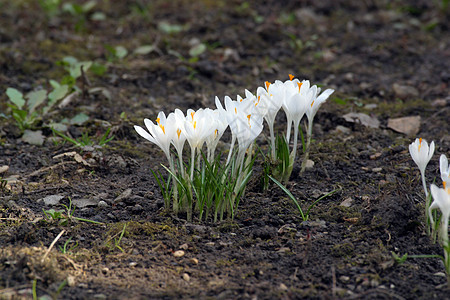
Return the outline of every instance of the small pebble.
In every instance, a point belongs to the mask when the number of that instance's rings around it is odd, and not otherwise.
[[[281,283],[280,282],[279,288],[280,290],[287,291],[288,289],[288,288],[285,284]]]
[[[190,280],[190,276],[186,273],[182,273],[184,274],[182,275],[184,280],[187,282],[191,281]]]
[[[108,207],[108,204],[104,201],[102,200],[98,202],[98,207],[103,208]]]
[[[181,257],[185,255],[185,252],[182,250],[178,250],[173,253],[174,257],[178,257],[177,258]]]
[[[193,258],[192,258],[188,261],[191,262],[193,264],[197,265],[199,261],[197,260],[199,259]]]
[[[188,250],[189,247],[187,243],[183,244],[179,247],[179,248],[183,250]]]
[[[130,262],[129,265],[131,267],[135,267],[137,264],[137,262]]]
[[[0,167],[0,174],[7,172],[9,170],[9,166],[5,165],[1,166]]]
[[[75,286],[76,280],[75,282],[75,277],[71,275],[67,275],[69,276],[66,278],[68,286],[72,287]]]

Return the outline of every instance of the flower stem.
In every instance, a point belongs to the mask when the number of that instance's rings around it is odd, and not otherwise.
[[[305,151],[305,154],[302,162],[300,174],[301,174],[305,171],[307,162],[309,158],[310,147],[311,143],[312,135],[312,126],[313,120],[312,120],[308,122],[307,135],[307,139]]]
[[[194,169],[195,161],[195,149],[196,149],[195,147],[191,147],[191,161],[190,178],[191,183],[193,180]]]
[[[276,161],[276,154],[275,149],[276,151],[274,131],[273,124],[272,124],[270,125],[269,126],[270,135],[271,145],[271,159],[272,161]]]
[[[229,152],[226,163],[226,165],[228,165],[230,161],[233,151],[234,146],[236,141],[236,138],[233,134],[232,139]]]

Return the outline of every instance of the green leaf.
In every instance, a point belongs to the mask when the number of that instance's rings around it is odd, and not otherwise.
[[[75,125],[81,125],[87,121],[89,120],[89,116],[84,113],[79,113],[70,120],[70,124]]]
[[[163,32],[167,34],[172,34],[181,32],[183,30],[183,26],[179,25],[173,25],[167,22],[163,21],[158,24],[158,29]]]
[[[61,86],[57,81],[50,79],[52,80],[49,80],[50,85],[54,88],[53,89],[59,88]]]
[[[62,61],[64,62],[62,63],[66,63],[70,66],[71,66],[77,63],[78,61],[75,57],[71,56],[68,56],[64,57]]]
[[[193,47],[189,50],[189,55],[192,57],[197,57],[199,56],[206,51],[207,48],[205,44],[201,43]]]
[[[74,78],[75,79],[79,78],[81,75],[81,69],[83,66],[83,71],[86,72],[88,71],[92,64],[92,62],[90,61],[86,61],[82,62],[79,62],[72,65],[69,71],[70,72],[70,76]]]
[[[155,50],[155,47],[152,45],[142,45],[134,50],[134,54],[139,55],[145,55],[150,53]]]
[[[91,72],[98,76],[101,76],[105,74],[108,68],[104,65],[99,63],[94,62],[91,66],[90,69]]]
[[[125,57],[128,53],[128,52],[126,48],[122,46],[116,46],[115,49],[115,53],[116,57],[120,58],[121,59]]]
[[[23,99],[23,95],[21,92],[14,88],[7,88],[6,93],[10,100],[17,108],[22,109],[25,104],[25,100]]]
[[[68,86],[66,85],[62,85],[57,88],[56,88],[51,92],[48,94],[49,102],[49,106],[53,106],[56,102],[64,97],[68,92]]]
[[[29,111],[30,113],[34,112],[36,108],[46,100],[47,95],[47,91],[43,89],[37,91],[29,92],[26,96],[28,99],[28,103]]]
[[[106,20],[106,15],[102,12],[95,12],[95,14],[94,12],[90,18],[91,20],[96,21],[102,21]]]
[[[82,8],[83,12],[88,12],[93,9],[96,5],[97,4],[96,1],[92,0],[93,1],[89,1],[84,4],[83,4]]]

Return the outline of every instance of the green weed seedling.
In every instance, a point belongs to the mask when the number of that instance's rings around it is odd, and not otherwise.
[[[120,246],[120,244],[124,235],[125,234],[128,223],[125,223],[121,231],[110,238],[106,241],[106,246],[109,247],[110,252],[116,248],[120,250],[121,252],[125,253],[124,249]],[[114,241],[114,245],[112,247],[111,242],[112,241]]]
[[[75,207],[72,208],[72,201],[70,197],[69,198],[69,206],[68,206],[64,204],[61,205],[65,208],[65,212],[64,210],[56,210],[52,209],[46,210],[43,209],[44,214],[48,222],[49,221],[54,222],[58,222],[58,225],[65,226],[72,220],[74,220],[86,222],[96,224],[103,224],[103,223],[92,220],[82,218],[73,216],[73,215],[75,211]]]
[[[68,90],[67,85],[55,85],[53,91],[47,94],[45,89],[29,92],[24,96],[21,92],[14,88],[7,88],[6,93],[10,102],[8,105],[11,109],[11,115],[15,120],[20,130],[22,131],[33,128],[37,121],[47,114],[52,107],[67,94]]]
[[[78,241],[74,244],[69,247],[67,246],[71,243],[72,237],[70,237],[64,244],[62,247],[60,245],[59,247],[61,251],[63,254],[67,254],[71,252],[73,250],[78,247]]]
[[[93,146],[98,146],[102,147],[104,146],[113,139],[114,139],[114,135],[108,137],[110,132],[110,128],[108,128],[104,134],[98,139],[95,139],[89,136],[87,132],[83,133],[81,137],[77,139],[72,138],[57,130],[53,128],[52,127],[53,134],[61,136],[64,140],[73,144],[78,147]]]
[[[52,296],[46,295],[39,297],[37,295],[37,279],[34,279],[32,282],[32,299],[35,300],[46,300],[50,298],[51,299],[58,299],[59,297],[59,295],[63,289],[67,284],[68,283],[67,280],[62,281],[55,292],[49,294]]]
[[[277,184],[289,197],[295,204],[297,207],[302,217],[303,222],[308,220],[311,209],[320,201],[325,198],[333,194],[338,191],[340,191],[340,188],[334,190],[322,196],[315,201],[310,205],[309,206],[306,212],[307,213],[304,213],[302,208],[297,200],[287,188],[277,180],[271,176],[269,174],[269,178]]]
[[[124,47],[119,45],[118,46],[114,46],[106,45],[104,46],[107,51],[107,60],[110,62],[115,62],[115,61],[124,59],[128,54],[128,50]]]
[[[106,19],[105,14],[101,12],[97,12],[91,13],[94,8],[97,4],[97,1],[93,0],[86,2],[82,4],[71,2],[64,3],[62,7],[62,11],[68,13],[73,16],[76,20],[75,27],[75,31],[79,32],[84,31],[86,27],[86,23],[88,20],[88,15],[91,20],[97,21],[101,21]]]

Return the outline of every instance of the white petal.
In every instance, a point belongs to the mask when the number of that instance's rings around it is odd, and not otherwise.
[[[157,144],[156,140],[144,129],[142,127],[135,125],[134,128],[138,134],[142,137],[155,144]]]

